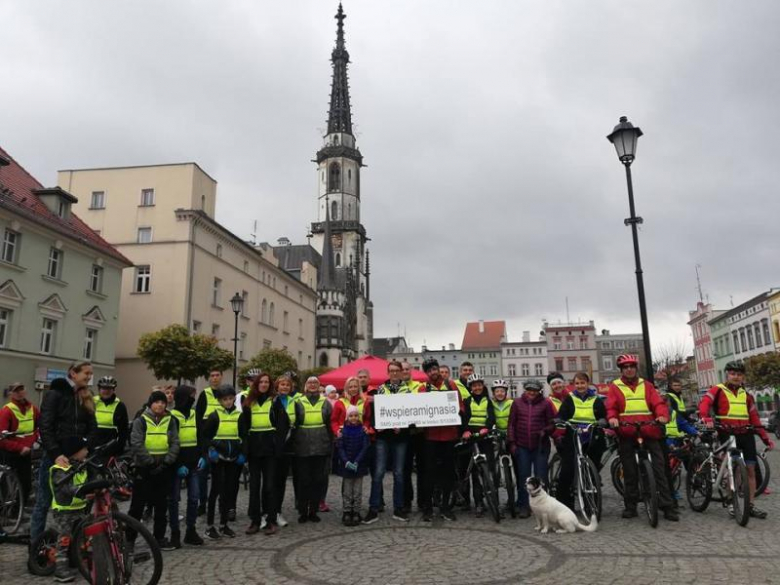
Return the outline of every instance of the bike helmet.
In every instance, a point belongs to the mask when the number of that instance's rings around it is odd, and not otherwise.
[[[428,373],[431,369],[440,367],[438,361],[434,358],[428,358],[423,361],[421,368],[422,367],[423,372]]]
[[[745,368],[744,364],[738,361],[729,361],[725,367],[725,371],[732,371],[741,373],[745,374]]]
[[[99,388],[106,388],[115,389],[118,384],[117,380],[111,376],[104,376],[99,379],[97,386]]]
[[[505,380],[501,379],[496,379],[491,385],[491,389],[494,390],[498,388],[503,388],[507,390],[509,389],[509,385]]]
[[[476,373],[475,373],[471,375],[470,375],[467,380],[467,387],[471,387],[472,383],[477,382],[482,382],[484,385],[484,377]]]
[[[542,391],[543,386],[541,382],[537,380],[529,380],[525,382],[524,381],[523,386],[524,390],[531,390]]]
[[[618,357],[616,361],[617,367],[620,368],[633,365],[634,366],[638,366],[639,362],[638,356],[629,354],[623,354]]]
[[[253,379],[259,377],[261,373],[260,369],[254,368],[252,368],[246,372],[245,377],[247,379]]]

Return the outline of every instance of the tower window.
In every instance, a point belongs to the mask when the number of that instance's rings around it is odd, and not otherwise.
[[[341,169],[338,163],[335,162],[330,165],[329,170],[328,192],[341,191]]]
[[[335,260],[335,266],[338,267],[341,265],[341,255],[340,253],[336,253]]]
[[[336,220],[338,219],[338,208],[337,203],[338,202],[334,201],[331,204],[331,219]]]

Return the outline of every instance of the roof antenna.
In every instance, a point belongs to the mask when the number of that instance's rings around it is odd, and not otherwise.
[[[700,302],[704,303],[704,296],[702,290],[700,275],[699,269],[701,268],[701,265],[697,264],[695,266],[697,283],[697,287],[700,300]]]
[[[254,220],[253,226],[253,230],[251,234],[251,242],[253,246],[256,246],[257,223],[257,220]]]
[[[565,299],[566,309],[567,323],[571,323],[570,316],[569,307],[568,296],[566,296]]]

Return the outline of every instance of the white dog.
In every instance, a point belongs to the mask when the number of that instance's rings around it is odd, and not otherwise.
[[[536,520],[535,529],[545,535],[551,528],[557,533],[573,533],[578,530],[588,532],[597,531],[597,519],[594,513],[591,518],[590,523],[586,525],[581,524],[573,511],[551,496],[543,489],[541,480],[537,477],[529,477],[526,481],[526,488],[530,496],[530,507]]]

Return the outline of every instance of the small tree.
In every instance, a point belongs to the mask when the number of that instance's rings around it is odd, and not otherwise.
[[[749,385],[756,389],[772,388],[776,389],[780,388],[780,353],[774,352],[764,354],[751,357],[744,360],[746,371],[746,380]]]
[[[191,334],[187,328],[178,324],[173,324],[158,331],[145,334],[139,339],[137,354],[158,379],[175,380],[192,380],[207,376],[212,369],[227,370],[233,365],[233,354],[219,347],[216,337],[199,334]]]
[[[249,369],[256,368],[260,370],[264,373],[268,373],[273,379],[284,373],[290,371],[297,373],[298,369],[297,363],[293,356],[287,350],[281,349],[266,348],[262,350],[249,360],[247,364],[240,369],[239,374],[239,378],[243,379],[246,373]]]

